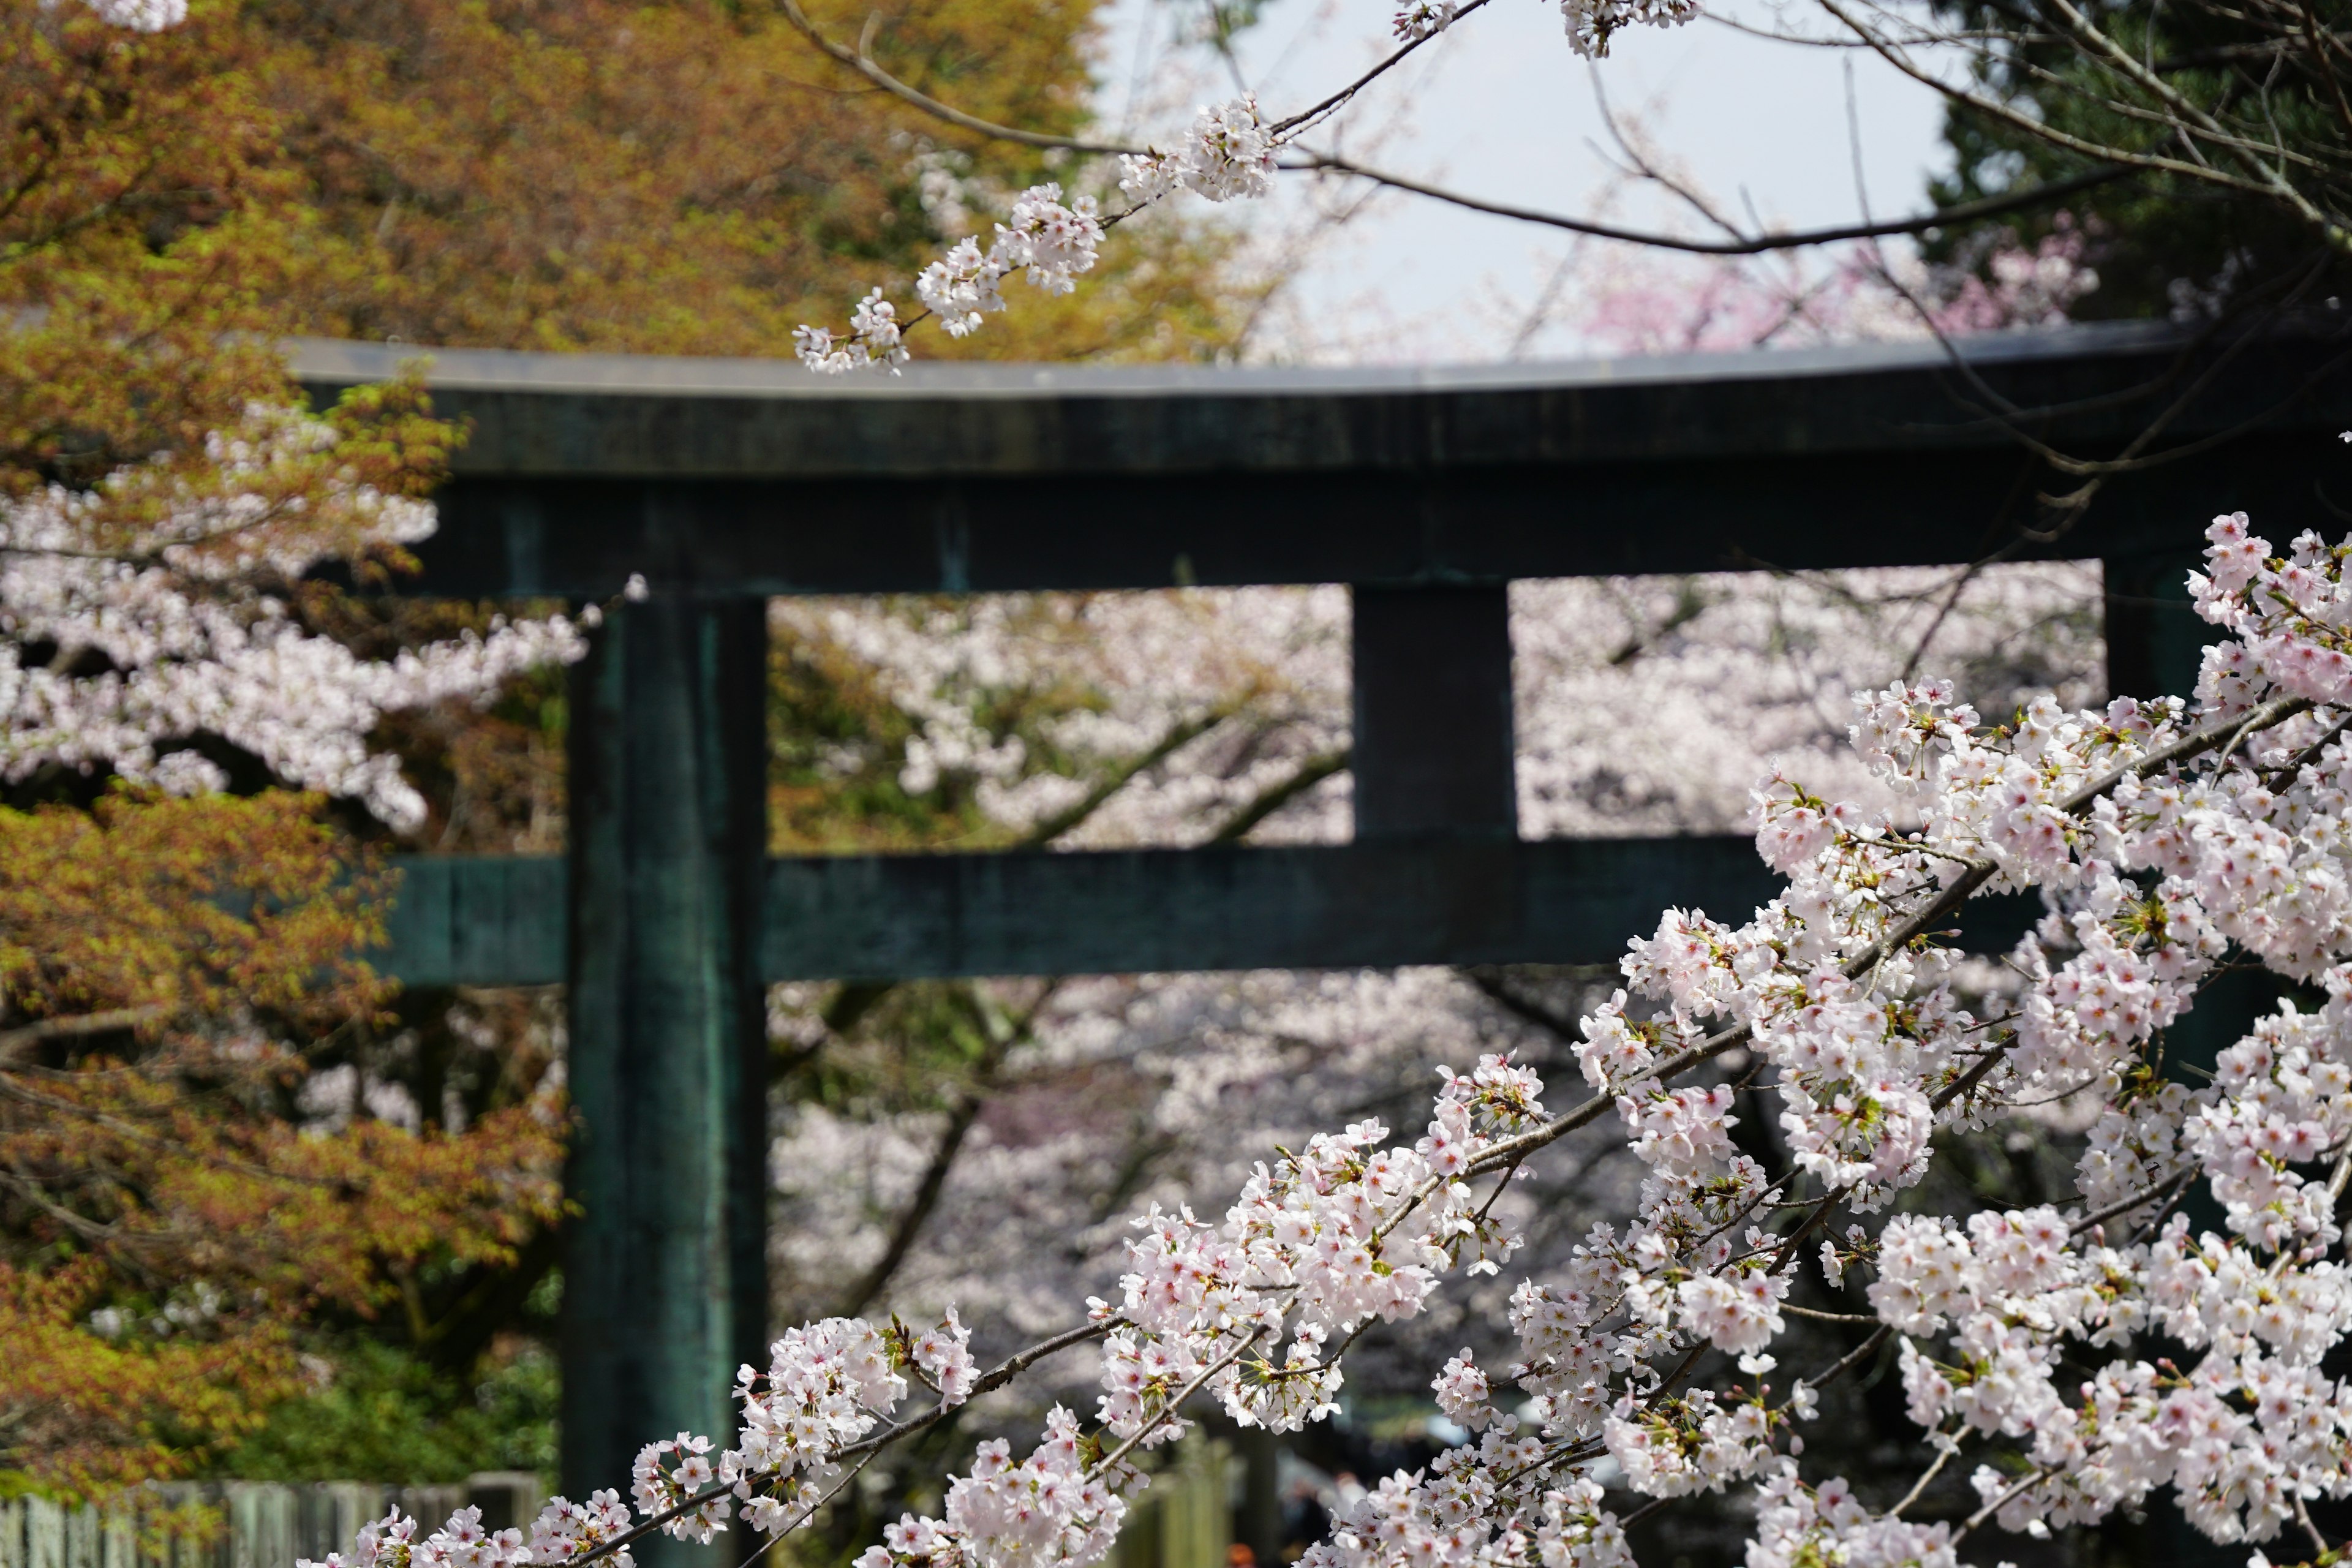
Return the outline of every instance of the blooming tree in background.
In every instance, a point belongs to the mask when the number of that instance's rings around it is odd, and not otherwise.
[[[0,504],[0,778],[20,780],[47,766],[109,767],[121,777],[181,795],[225,787],[226,773],[195,746],[206,735],[249,753],[288,784],[354,798],[393,826],[414,826],[424,805],[394,756],[371,751],[368,738],[386,711],[492,696],[517,671],[578,658],[585,645],[566,617],[495,622],[489,630],[371,660],[303,624],[303,576],[323,562],[393,560],[436,527],[430,504],[371,485],[335,452],[344,434],[333,421],[262,408],[236,431],[207,437],[207,469],[195,483],[175,466],[126,467],[85,490],[53,484]]]

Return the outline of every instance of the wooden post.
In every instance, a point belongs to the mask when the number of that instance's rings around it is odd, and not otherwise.
[[[1356,586],[1352,589],[1353,757],[1355,833],[1359,839],[1437,833],[1511,840],[1517,838],[1513,700],[1507,586],[1496,584],[1393,587]]]
[[[581,1121],[567,1172],[567,1194],[582,1211],[567,1222],[562,1332],[562,1477],[568,1496],[629,1485],[629,1466],[641,1445],[687,1429],[728,1446],[734,1431],[729,1390],[738,1363],[766,1359],[764,1005],[757,967],[765,826],[765,605],[760,599],[660,596],[620,608],[572,679],[568,1083]],[[653,1568],[717,1561],[718,1552],[656,1538],[635,1551]]]
[[[2145,698],[2171,695],[2192,698],[2204,646],[2224,635],[2197,616],[2185,584],[2188,572],[2203,567],[2202,554],[2193,548],[2103,560],[2104,625],[2109,695]]]

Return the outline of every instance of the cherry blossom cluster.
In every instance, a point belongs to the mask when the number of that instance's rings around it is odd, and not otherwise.
[[[1119,187],[1138,205],[1156,201],[1181,190],[1213,202],[1263,197],[1271,190],[1277,139],[1263,119],[1254,95],[1244,95],[1222,104],[1201,107],[1185,137],[1171,151],[1121,156]]]
[[[1398,39],[1411,42],[1424,39],[1444,30],[1454,20],[1459,9],[1458,0],[1411,0],[1395,14],[1391,30]]]
[[[1341,1380],[1333,1349],[1371,1321],[1394,1321],[1418,1313],[1440,1274],[1460,1266],[1492,1273],[1515,1246],[1460,1178],[1500,1131],[1520,1129],[1540,1115],[1540,1081],[1499,1058],[1488,1058],[1469,1076],[1447,1075],[1426,1134],[1409,1149],[1387,1145],[1388,1129],[1372,1121],[1315,1138],[1304,1152],[1256,1169],[1222,1227],[1153,1207],[1139,1223],[1144,1234],[1131,1244],[1121,1306],[1090,1301],[1095,1317],[1124,1325],[1108,1341],[1102,1418],[1111,1433],[1146,1442],[1170,1440],[1183,1429],[1175,1405],[1204,1382],[1236,1422],[1289,1431],[1330,1414]],[[1270,1352],[1286,1326],[1289,1340],[1278,1362]]]
[[[1013,201],[1006,221],[996,225],[993,243],[983,253],[976,237],[961,238],[916,277],[915,291],[923,307],[951,337],[961,337],[980,329],[987,313],[1005,309],[1000,285],[1017,272],[1031,286],[1050,296],[1072,292],[1077,277],[1093,268],[1105,229],[1093,196],[1081,193],[1064,200],[1063,186],[1053,181],[1024,189]],[[796,356],[813,370],[834,374],[869,365],[894,373],[909,358],[896,309],[877,286],[856,307],[848,333],[837,336],[830,329],[803,325],[794,329]]]
[[[985,251],[976,237],[961,237],[918,274],[913,287],[924,311],[953,338],[978,331],[987,315],[1005,309],[1002,283],[1016,273],[1046,296],[1067,294],[1095,264],[1107,226],[1181,191],[1215,202],[1262,197],[1270,191],[1279,138],[1263,118],[1253,94],[1202,108],[1185,136],[1171,150],[1120,154],[1117,184],[1130,205],[1107,221],[1091,194],[1066,195],[1059,182],[1046,182],[1020,192]],[[795,355],[813,371],[837,374],[869,366],[895,374],[908,359],[903,331],[923,316],[903,322],[878,286],[859,301],[847,331],[804,324],[794,329]]]
[[[1801,1564],[1836,1563],[1847,1568],[1956,1568],[1949,1523],[1916,1524],[1867,1511],[1843,1478],[1831,1478],[1813,1488],[1798,1479],[1793,1465],[1783,1462],[1759,1489],[1756,1536],[1748,1552],[1748,1568],[1800,1568]]]
[[[971,1565],[974,1568],[1022,1568],[1028,1564],[1097,1563],[1108,1554],[1127,1510],[1127,1492],[1141,1481],[1138,1472],[1117,1465],[1089,1465],[1076,1418],[1058,1405],[1047,1416],[1044,1438],[1026,1460],[1014,1464],[1008,1441],[999,1437],[979,1444],[971,1474],[950,1481],[941,1521],[907,1515],[885,1531],[886,1542],[870,1548],[856,1559],[856,1568],[890,1568],[894,1564]]]
[[[1701,14],[1698,0],[1561,0],[1561,9],[1571,49],[1580,56],[1591,58],[1606,58],[1615,34],[1633,26],[1669,26],[1684,25]]]
[[[332,1553],[312,1568],[520,1568],[535,1560],[534,1548],[526,1545],[520,1530],[487,1531],[482,1525],[480,1508],[472,1505],[456,1511],[443,1527],[424,1539],[417,1539],[418,1522],[395,1510],[359,1529],[352,1553]],[[614,1513],[626,1519],[613,1493],[603,1492],[597,1508],[608,1521]]]
[[[454,700],[487,701],[517,672],[580,657],[585,640],[566,616],[494,621],[488,630],[373,659],[303,625],[291,593],[305,573],[329,560],[365,559],[427,538],[436,525],[431,506],[331,478],[322,494],[305,493],[292,479],[334,438],[324,423],[291,414],[256,410],[245,429],[207,442],[211,471],[203,488],[155,468],[131,467],[89,491],[53,487],[0,503],[0,778],[17,780],[45,766],[111,770],[180,795],[223,787],[226,776],[194,744],[207,734],[243,749],[292,784],[352,797],[395,827],[421,822],[425,805],[392,756],[372,751],[368,737],[384,713]]]
[[[419,1522],[395,1510],[360,1527],[351,1553],[331,1552],[320,1563],[299,1559],[298,1568],[525,1568],[530,1564],[560,1563],[586,1553],[598,1552],[619,1568],[631,1568],[633,1560],[624,1538],[632,1524],[630,1510],[615,1491],[597,1490],[584,1506],[557,1498],[539,1514],[527,1539],[519,1528],[490,1531],[482,1527],[480,1508],[470,1505],[455,1512],[442,1528],[418,1540]]]
[[[1946,1441],[1971,1433],[2021,1439],[2032,1467],[2024,1478],[1986,1465],[1975,1476],[1976,1489],[2011,1530],[2091,1522],[2172,1483],[2191,1522],[2216,1541],[2267,1540],[2295,1517],[2296,1499],[2351,1492],[2352,1394],[2316,1367],[2344,1331],[2348,1286],[2341,1265],[2304,1252],[2260,1254],[2210,1234],[2192,1238],[2187,1216],[2173,1215],[2150,1243],[2074,1245],[2063,1215],[2045,1209],[1971,1215],[1965,1232],[1938,1218],[1896,1219],[1882,1233],[1871,1299],[1882,1320],[1901,1332],[1901,1372],[1913,1418]],[[2168,1361],[2121,1355],[2101,1366],[2071,1405],[2058,1385],[2062,1355],[2129,1344],[2152,1330],[2205,1354],[2185,1373]],[[1952,1347],[1942,1358],[1920,1349],[1916,1339],[1938,1336],[1950,1320]]]

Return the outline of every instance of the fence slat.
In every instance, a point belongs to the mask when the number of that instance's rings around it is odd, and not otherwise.
[[[37,1496],[0,1500],[0,1568],[292,1568],[296,1562],[350,1551],[358,1530],[395,1505],[431,1531],[469,1502],[481,1506],[490,1528],[528,1527],[541,1502],[538,1477],[523,1472],[483,1472],[459,1483],[389,1488],[371,1483],[180,1482],[153,1484],[103,1509],[69,1508]],[[160,1540],[146,1536],[156,1512],[191,1508],[214,1509],[226,1528],[211,1539],[175,1534]]]

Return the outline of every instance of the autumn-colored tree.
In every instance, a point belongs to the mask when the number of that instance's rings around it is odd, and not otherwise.
[[[410,514],[455,439],[411,386],[374,390],[311,419],[272,343],[301,331],[446,344],[782,354],[809,303],[907,264],[1046,169],[1033,152],[947,142],[808,49],[771,5],[191,0],[0,0],[0,1329],[16,1352],[1,1378],[0,1469],[81,1494],[207,1462],[297,1385],[298,1353],[323,1324],[374,1332],[464,1367],[545,1268],[559,1110],[539,1091],[545,1041],[529,1001],[393,995],[352,960],[373,931],[383,888],[359,840],[542,847],[562,831],[559,680],[478,684],[448,702],[360,680],[347,735],[323,732],[300,688],[205,675],[206,660],[267,645],[381,670],[404,652],[497,642],[499,608],[379,599],[311,580],[311,566],[341,560],[363,591],[404,567]],[[1228,238],[1211,227],[1128,226],[1084,298],[1051,301],[980,352],[1201,356],[1230,347],[1237,330]],[[876,46],[898,69],[1002,114],[1075,128],[1084,119],[1092,0],[936,0],[895,16]],[[289,779],[346,800],[272,791]]]
[[[93,812],[57,806],[0,816],[0,983],[16,1024],[0,1037],[0,1339],[10,1345],[0,1461],[77,1494],[176,1469],[204,1443],[249,1429],[263,1407],[295,1386],[293,1324],[323,1308],[369,1314],[397,1301],[399,1266],[442,1254],[467,1263],[503,1259],[555,1210],[552,1173],[562,1131],[552,1106],[523,1104],[480,1120],[460,1135],[423,1136],[363,1114],[306,1047],[370,1029],[385,989],[353,955],[379,931],[380,877],[368,857],[320,819],[316,799],[274,791],[250,799],[103,799]]]
[[[0,1475],[79,1496],[187,1468],[296,1384],[299,1327],[325,1311],[362,1318],[394,1307],[419,1268],[492,1265],[553,1215],[561,1107],[527,1101],[446,1128],[438,1107],[404,1123],[373,1114],[345,1059],[382,1031],[388,994],[358,957],[381,933],[382,876],[315,794],[220,795],[236,770],[307,781],[399,817],[411,796],[362,743],[371,713],[419,700],[531,651],[509,626],[467,644],[425,644],[404,666],[357,658],[309,623],[332,591],[303,579],[329,561],[363,582],[405,564],[404,545],[430,518],[416,503],[453,437],[408,386],[371,390],[313,417],[271,344],[300,252],[297,179],[256,77],[232,69],[237,12],[206,7],[176,26],[171,5],[91,7],[17,0],[0,6],[0,772],[13,805],[0,812]]]
[[[302,266],[289,301],[307,330],[327,335],[508,348],[789,356],[793,326],[873,283],[911,269],[943,239],[986,229],[1012,192],[1051,173],[1036,151],[949,132],[870,89],[812,48],[772,0],[342,0],[333,5],[253,0],[241,16],[240,58],[299,184]],[[1202,357],[1231,345],[1239,324],[1225,237],[1194,223],[1123,226],[1083,297],[1037,300],[1018,330],[975,337],[967,351],[1002,358]],[[1069,131],[1084,123],[1097,0],[918,0],[892,12],[875,46],[897,68],[989,115]],[[865,8],[819,7],[855,37]]]

